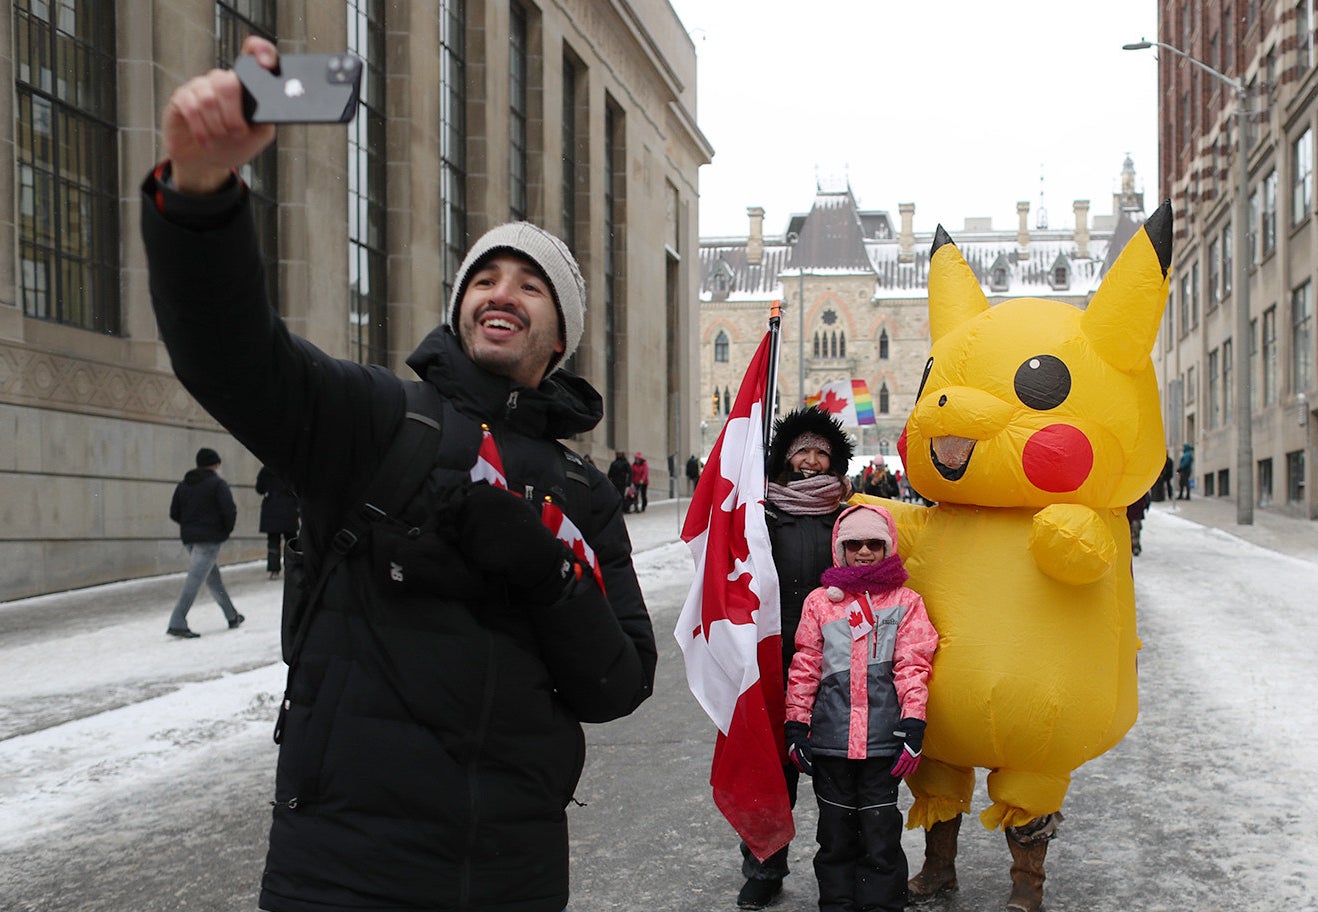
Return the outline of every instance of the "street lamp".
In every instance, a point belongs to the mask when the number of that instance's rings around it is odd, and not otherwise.
[[[1236,97],[1236,109],[1239,177],[1235,235],[1239,277],[1235,293],[1237,298],[1235,354],[1237,442],[1237,522],[1240,526],[1253,524],[1252,380],[1249,369],[1251,338],[1249,286],[1251,252],[1248,246],[1249,234],[1248,151],[1248,91],[1242,79],[1232,78],[1173,46],[1162,42],[1142,40],[1138,42],[1123,45],[1123,50],[1142,50],[1157,46],[1182,58],[1231,88]]]
[[[804,316],[804,280],[803,263],[797,253],[796,246],[800,239],[800,235],[795,232],[789,232],[786,237],[786,241],[792,246],[793,257],[797,262],[798,278],[798,321],[799,327],[798,350],[798,384],[799,390],[798,407],[803,407],[805,402],[804,371],[804,329],[805,325]]]

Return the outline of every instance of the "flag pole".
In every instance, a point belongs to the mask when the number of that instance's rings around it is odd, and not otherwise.
[[[767,479],[767,467],[771,430],[776,408],[776,392],[780,347],[781,300],[774,300],[771,304],[769,323],[770,345],[769,367],[764,398],[763,439]]]

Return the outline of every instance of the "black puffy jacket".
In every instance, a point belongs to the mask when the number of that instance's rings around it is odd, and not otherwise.
[[[779,578],[784,672],[783,680],[785,685],[788,667],[795,652],[795,636],[806,596],[820,585],[820,578],[824,570],[832,566],[832,527],[843,507],[824,515],[799,515],[790,513],[769,501],[765,512],[775,566]]]
[[[183,544],[224,542],[228,539],[236,524],[236,506],[228,484],[211,468],[194,468],[186,473],[183,480],[177,485],[171,500],[170,518],[179,525],[180,538]]]
[[[584,484],[570,483],[565,508],[601,560],[607,598],[587,575],[552,606],[519,605],[500,581],[487,581],[478,599],[388,592],[374,549],[359,547],[337,568],[312,619],[295,676],[276,776],[276,803],[260,903],[271,912],[426,909],[560,912],[568,900],[566,807],[585,760],[581,721],[604,721],[630,713],[651,692],[656,656],[653,633],[635,575],[617,493],[599,471],[582,465]],[[149,179],[144,189],[143,226],[157,320],[178,376],[191,393],[252,452],[301,493],[303,532],[313,553],[325,554],[342,510],[358,502],[404,416],[403,381],[383,369],[333,359],[288,332],[267,302],[247,204],[199,214]],[[600,396],[584,381],[561,370],[532,391],[481,370],[463,355],[452,332],[440,328],[425,340],[408,363],[450,403],[446,434],[484,420],[495,436],[512,489],[536,496],[561,482],[559,438],[587,430],[601,418]],[[167,221],[156,208],[157,190],[164,204],[184,210]]]

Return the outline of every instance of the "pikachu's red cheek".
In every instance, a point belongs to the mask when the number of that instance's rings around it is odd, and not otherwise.
[[[904,426],[897,442],[897,447],[898,453],[903,465],[908,465],[907,454],[907,428]]]
[[[1026,443],[1022,456],[1023,469],[1028,480],[1037,488],[1054,493],[1074,491],[1083,485],[1093,468],[1094,456],[1092,445],[1081,431],[1069,425],[1054,424],[1037,431]]]

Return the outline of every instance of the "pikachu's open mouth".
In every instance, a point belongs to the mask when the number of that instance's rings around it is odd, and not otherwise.
[[[964,474],[967,469],[977,441],[973,439],[949,435],[932,438],[930,442],[930,453],[934,467],[944,479],[957,482]]]

